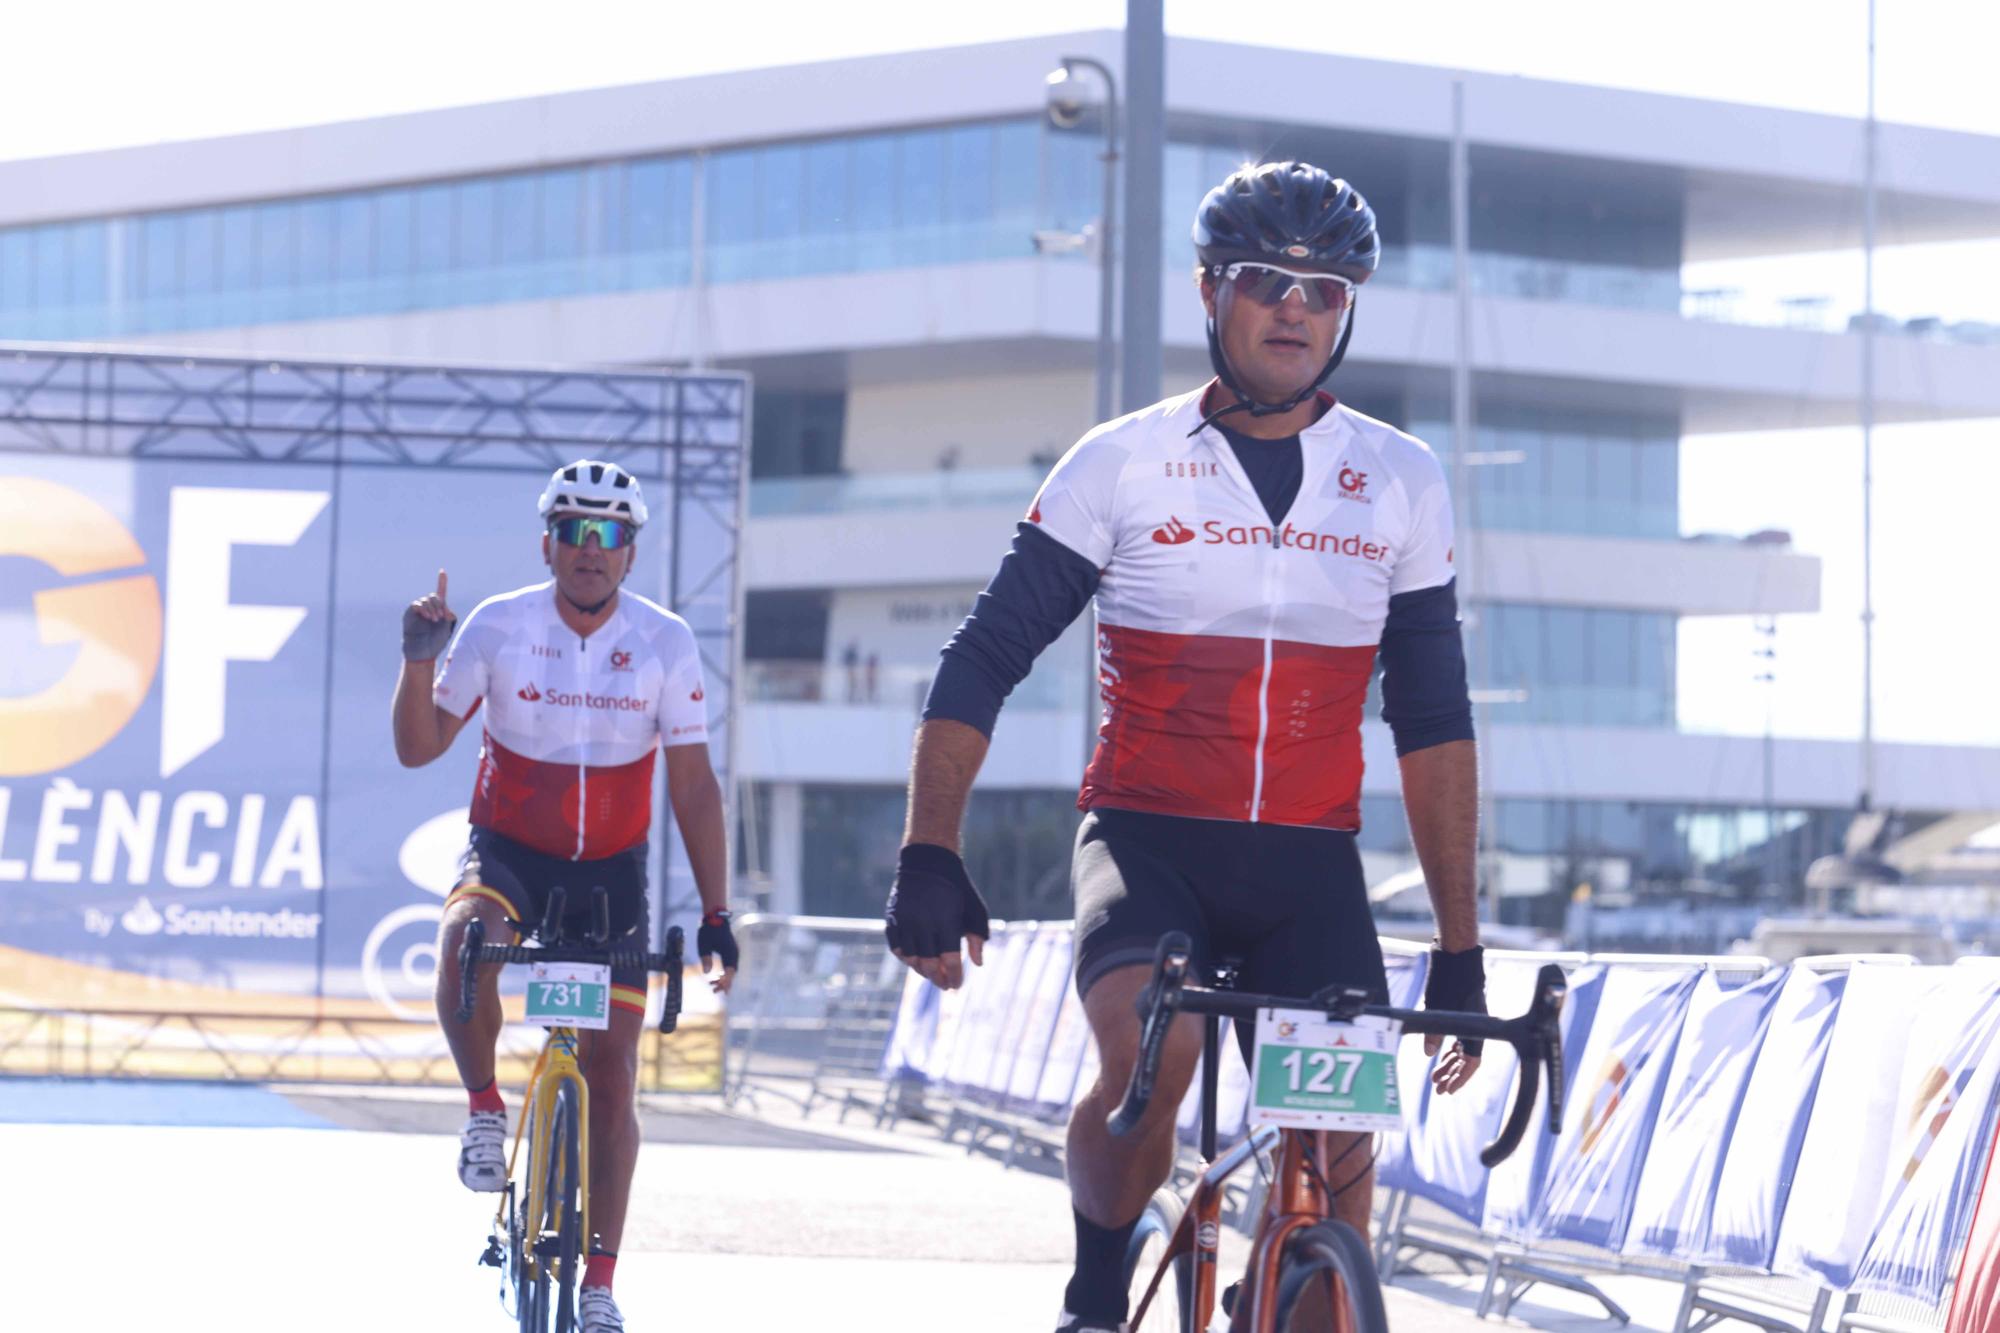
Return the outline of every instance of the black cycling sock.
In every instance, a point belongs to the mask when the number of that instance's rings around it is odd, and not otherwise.
[[[1064,1308],[1076,1315],[1122,1323],[1128,1308],[1125,1267],[1127,1249],[1138,1219],[1115,1228],[1104,1228],[1092,1222],[1073,1209],[1076,1240],[1076,1259],[1073,1275],[1065,1291]]]

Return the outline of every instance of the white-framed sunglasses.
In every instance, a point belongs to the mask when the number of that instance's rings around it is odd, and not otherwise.
[[[1295,291],[1299,292],[1308,311],[1318,313],[1329,310],[1342,313],[1350,304],[1355,284],[1341,275],[1297,270],[1260,262],[1241,261],[1212,267],[1211,273],[1236,293],[1269,307],[1277,307]]]

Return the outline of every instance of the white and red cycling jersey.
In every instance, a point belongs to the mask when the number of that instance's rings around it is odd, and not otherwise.
[[[1335,403],[1299,434],[1304,474],[1295,502],[1275,526],[1231,447],[1213,427],[1200,429],[1202,393],[1198,390],[1106,424],[1085,436],[1055,467],[1033,503],[1028,520],[1102,571],[1095,593],[1105,717],[1078,804],[1188,816],[1352,829],[1359,827],[1362,712],[1392,596],[1440,587],[1452,581],[1452,510],[1442,469],[1426,444],[1385,424]]]
[[[475,607],[458,629],[432,689],[436,705],[463,719],[485,703],[484,733],[469,820],[544,853],[579,860],[599,860],[644,840],[650,828],[655,747],[707,742],[707,713],[697,643],[687,621],[641,596],[622,591],[608,620],[585,640],[561,621],[552,580],[487,599]]]

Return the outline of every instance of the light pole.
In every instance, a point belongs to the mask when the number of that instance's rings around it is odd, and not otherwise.
[[[1051,125],[1060,130],[1073,129],[1082,121],[1086,105],[1077,69],[1089,69],[1104,83],[1103,203],[1097,233],[1100,280],[1096,381],[1096,420],[1099,424],[1114,416],[1114,382],[1117,360],[1115,309],[1116,279],[1116,210],[1119,156],[1117,83],[1110,69],[1102,62],[1091,57],[1065,56],[1046,80],[1047,112]],[[1098,638],[1093,608],[1088,642],[1084,646],[1082,673],[1085,692],[1083,716],[1083,763],[1086,769],[1095,751],[1102,702],[1097,671]]]
[[[1119,159],[1117,85],[1110,68],[1091,57],[1065,56],[1056,70],[1047,75],[1047,114],[1052,125],[1061,130],[1073,129],[1082,121],[1086,107],[1077,69],[1092,70],[1104,83],[1103,203],[1097,233],[1100,282],[1096,386],[1096,418],[1100,423],[1114,416],[1114,385],[1117,357],[1116,323],[1115,319],[1117,166]]]

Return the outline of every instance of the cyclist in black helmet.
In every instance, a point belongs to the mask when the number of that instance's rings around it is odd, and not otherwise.
[[[1093,597],[1097,603],[1103,719],[1078,802],[1085,812],[1074,855],[1075,978],[1101,1059],[1101,1073],[1072,1116],[1067,1157],[1077,1256],[1057,1328],[1072,1333],[1118,1331],[1127,1312],[1123,1265],[1134,1224],[1172,1166],[1175,1110],[1197,1066],[1200,1028],[1186,1016],[1170,1038],[1151,1112],[1129,1136],[1110,1138],[1104,1122],[1128,1080],[1138,1038],[1135,1002],[1162,934],[1186,931],[1200,963],[1236,958],[1244,990],[1299,995],[1341,983],[1386,1001],[1386,979],[1358,857],[1361,711],[1378,658],[1413,841],[1439,921],[1425,998],[1433,1006],[1483,1010],[1483,967],[1475,913],[1476,759],[1455,599],[1451,508],[1441,467],[1424,443],[1342,405],[1322,388],[1352,337],[1356,294],[1380,261],[1375,215],[1352,186],[1307,163],[1283,162],[1239,169],[1203,199],[1192,230],[1215,377],[1202,387],[1091,430],[1050,473],[987,590],[944,650],[916,744],[906,838],[885,913],[889,947],[925,978],[952,988],[981,957],[988,916],[959,856],[962,813],[1004,696]],[[1337,1138],[1328,1175],[1339,1217],[1366,1231],[1372,1173],[1367,1139]],[[1477,1043],[1457,1043],[1433,1069],[1434,1087],[1456,1092],[1478,1066]]]

